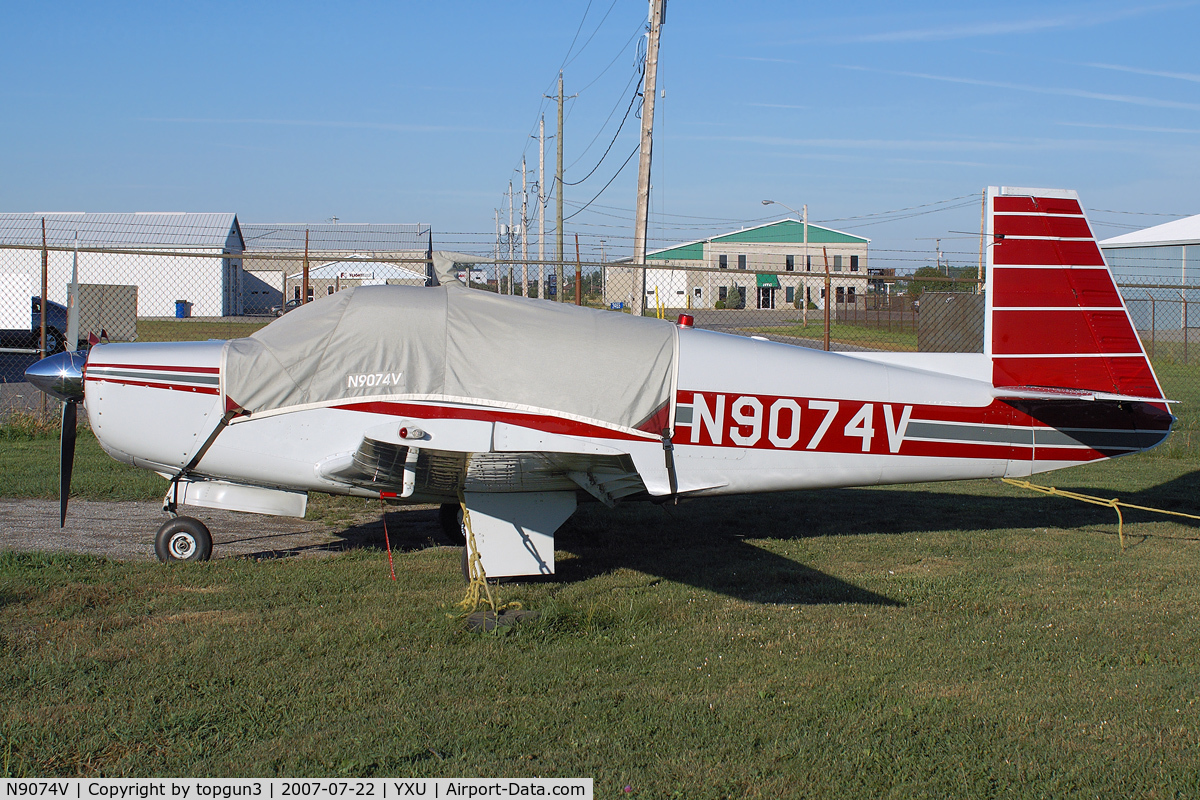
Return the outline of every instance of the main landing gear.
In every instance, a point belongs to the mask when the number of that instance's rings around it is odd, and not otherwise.
[[[189,517],[180,516],[169,520],[159,528],[155,538],[155,551],[158,559],[165,563],[177,561],[207,561],[212,555],[212,536],[207,527],[199,520]]]

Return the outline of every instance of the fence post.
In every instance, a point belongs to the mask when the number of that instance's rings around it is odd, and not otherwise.
[[[1189,335],[1188,330],[1188,303],[1185,295],[1183,299],[1182,319],[1183,323],[1183,361],[1185,365],[1188,363],[1188,339]]]
[[[303,259],[301,296],[300,305],[308,303],[309,283],[309,231],[306,227],[305,234],[305,247]],[[286,308],[286,298],[285,303],[284,308]]]
[[[1156,327],[1156,309],[1155,298],[1150,294],[1151,308],[1151,358],[1155,357]]]
[[[826,352],[830,350],[830,309],[833,299],[831,295],[831,284],[827,248],[823,247],[825,273],[824,286],[824,327],[823,348]]]

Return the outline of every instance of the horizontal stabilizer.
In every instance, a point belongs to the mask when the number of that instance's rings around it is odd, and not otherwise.
[[[993,396],[998,399],[1043,400],[1074,400],[1097,401],[1145,402],[1177,403],[1178,401],[1161,398],[1150,398],[1134,395],[1129,395],[1074,389],[1028,386],[1013,386],[1011,387],[997,387],[993,389]]]

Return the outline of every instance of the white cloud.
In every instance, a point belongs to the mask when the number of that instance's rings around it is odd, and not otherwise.
[[[1194,82],[1200,82],[1200,74],[1153,70],[1129,66],[1101,63],[1089,63],[1085,62],[1079,65],[1095,68],[1125,72],[1136,74],[1176,79]]]
[[[439,126],[328,120],[257,119],[253,118],[235,119],[200,118],[142,118],[138,121],[150,122],[196,124],[224,124],[273,125],[311,127],[323,127],[357,129],[369,129],[402,132],[503,132],[490,129],[462,126]]]
[[[1035,86],[988,80],[910,72],[872,69],[866,67],[842,65],[844,69],[872,72],[944,82],[988,87],[1059,96],[1068,96],[1153,107],[1192,110],[1200,110],[1200,104],[1131,95],[1120,95],[1065,88]]]

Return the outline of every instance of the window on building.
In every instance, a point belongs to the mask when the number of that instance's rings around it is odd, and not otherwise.
[[[725,253],[718,256],[718,267],[722,269],[728,268],[728,257]]]
[[[812,256],[809,254],[806,258],[805,270],[811,272],[812,270]]]
[[[747,257],[743,254],[738,254],[738,268],[743,270],[747,268]]]
[[[859,255],[850,255],[850,272],[859,272]]]
[[[785,260],[785,267],[786,271],[794,271],[795,267],[795,255],[786,255]]]
[[[694,287],[693,291],[695,299],[700,299],[702,296],[702,291],[701,287]]]
[[[718,299],[722,301],[726,300],[728,295],[728,288],[725,286],[720,286],[718,292],[719,296]]]
[[[833,266],[832,268],[834,272],[841,272],[843,268],[843,255],[833,255]]]
[[[294,299],[299,300],[301,292],[301,286],[294,286]]]
[[[839,304],[845,304],[845,287],[840,286],[836,288],[835,302]]]
[[[332,285],[328,285],[327,288],[327,294],[331,296],[334,292],[334,286]]]
[[[785,301],[790,304],[794,302],[795,298],[795,287],[789,286],[785,288]]]
[[[847,303],[854,303],[856,298],[856,287],[847,287]]]
[[[306,302],[312,302],[314,298],[314,288],[310,286],[307,291],[307,295]]]

